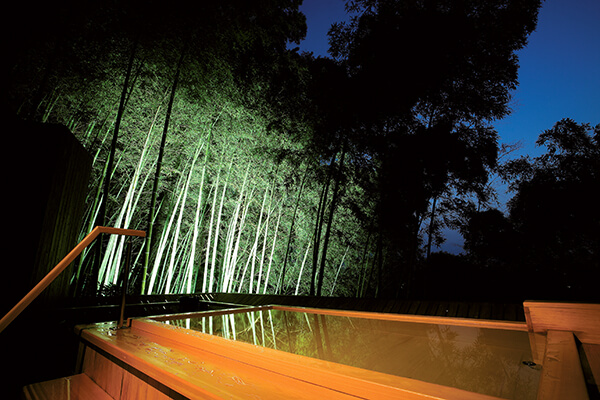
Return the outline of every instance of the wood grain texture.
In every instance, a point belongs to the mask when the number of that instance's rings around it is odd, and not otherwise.
[[[111,362],[105,357],[90,348],[86,349],[83,365],[83,372],[88,376],[100,387],[110,395],[113,399],[119,399],[122,385],[124,370],[120,368],[115,364]]]
[[[341,399],[345,400],[357,398],[343,393],[338,393],[325,388],[299,381],[232,360],[225,357],[204,352],[198,349],[164,338],[157,338],[139,331],[126,329],[117,331],[113,334],[106,330],[85,329],[82,333],[82,339],[126,364],[131,369],[188,399],[220,399],[224,398],[241,399]],[[131,393],[142,390],[131,387]],[[120,400],[130,400],[129,397]]]
[[[171,400],[172,398],[152,386],[146,382],[130,373],[126,372],[124,376],[121,395],[121,399],[133,399],[156,400]]]
[[[536,302],[524,302],[524,306],[528,329],[531,332],[541,333],[545,334],[548,330],[556,330],[569,331],[573,332],[582,343],[596,344],[600,344],[600,304],[572,303]]]
[[[600,304],[575,303],[537,302],[527,301],[524,304],[524,311],[534,362],[539,363],[543,363],[543,358],[546,351],[546,335],[549,330],[566,331],[573,332],[577,339],[583,343],[588,344],[600,344]]]
[[[548,330],[547,337],[546,351],[544,359],[542,374],[538,391],[538,400],[589,400],[584,377],[573,333],[565,331],[560,331]]]
[[[583,352],[587,362],[587,367],[589,368],[587,380],[588,385],[596,387],[596,392],[600,393],[600,345],[582,344]]]
[[[424,315],[415,315],[393,314],[355,311],[348,311],[299,307],[272,306],[273,309],[330,315],[339,315],[339,316],[400,321],[446,325],[474,327],[492,329],[501,329],[519,331],[527,331],[527,327],[526,323],[514,321],[504,321],[485,319],[452,317]]]
[[[26,400],[55,400],[59,399],[82,400],[114,400],[85,374],[79,374],[72,376],[29,385],[23,388],[23,398]]]
[[[126,362],[128,366],[169,388],[187,398],[199,398],[330,399],[401,399],[414,400],[421,399],[490,400],[498,398],[444,386],[359,369],[271,350],[241,343],[235,343],[219,337],[211,337],[205,341],[196,340],[201,333],[179,329],[165,329],[165,325],[157,322],[132,320],[132,328],[112,331],[107,326],[97,329],[89,327],[81,331],[81,339],[117,359]],[[330,369],[322,369],[324,363],[331,365]],[[381,379],[374,379],[376,375]]]
[[[132,320],[132,332],[143,332],[144,336],[162,337],[229,359],[283,375],[361,397],[379,399],[410,398],[418,399],[427,398],[450,399],[485,399],[494,397],[403,377],[391,375],[288,353],[222,338],[151,321]]]

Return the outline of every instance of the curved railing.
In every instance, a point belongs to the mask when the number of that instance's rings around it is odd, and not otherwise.
[[[88,246],[102,233],[130,236],[145,237],[147,232],[137,230],[125,229],[97,226],[61,261],[20,301],[0,320],[0,333],[48,286],[67,268],[80,254],[84,249]]]

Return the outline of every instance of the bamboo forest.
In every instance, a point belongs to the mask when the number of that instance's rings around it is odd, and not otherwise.
[[[229,0],[216,2],[107,1],[74,3],[64,7],[47,5],[47,14],[11,53],[10,78],[6,85],[7,109],[20,119],[66,126],[90,155],[92,165],[79,241],[97,225],[147,231],[145,240],[134,240],[128,292],[139,294],[245,293],[320,296],[414,298],[432,294],[460,297],[474,284],[482,297],[499,294],[485,285],[514,284],[516,298],[528,291],[542,269],[557,296],[570,297],[565,281],[589,298],[589,281],[575,279],[598,267],[597,207],[581,210],[585,228],[538,235],[541,219],[526,201],[543,184],[548,193],[564,193],[564,187],[541,179],[553,168],[570,177],[569,166],[580,165],[578,179],[568,182],[584,196],[598,179],[599,129],[565,118],[539,138],[561,149],[542,157],[502,163],[510,148],[501,145],[492,124],[510,113],[510,94],[518,85],[518,52],[536,26],[539,1],[347,1],[349,20],[333,24],[329,32],[330,57],[317,57],[296,48],[306,33],[306,17],[298,10],[302,0]],[[113,234],[87,250],[76,260],[70,282],[72,296],[111,295],[118,291],[127,239]],[[506,216],[495,209],[494,176],[511,184],[516,195]],[[444,240],[444,228],[460,230],[465,238],[465,255],[452,255],[434,250]],[[564,246],[570,246],[571,270],[562,271]],[[564,131],[581,139],[577,143],[561,140]],[[443,284],[455,285],[456,293],[444,293]]]

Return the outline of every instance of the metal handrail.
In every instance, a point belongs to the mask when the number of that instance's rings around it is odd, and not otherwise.
[[[66,256],[24,297],[0,320],[0,333],[48,286],[77,258],[84,249],[88,246],[102,233],[130,236],[145,237],[147,233],[144,231],[97,226]]]

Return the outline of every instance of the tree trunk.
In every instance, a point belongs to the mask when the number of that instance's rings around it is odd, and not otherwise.
[[[436,206],[437,196],[434,196],[433,199],[431,214],[429,227],[428,234],[428,238],[426,256],[426,258],[428,261],[431,253],[432,239],[434,228],[435,216]]]
[[[383,259],[383,244],[381,232],[378,237],[377,251],[376,255],[377,263],[377,275],[378,273],[377,281],[378,279],[374,298],[378,298],[381,293],[382,289],[382,281]]]
[[[363,271],[359,271],[359,283],[356,290],[355,297],[359,298],[363,297],[363,289],[365,284],[368,267],[367,257],[366,257],[371,236],[371,232],[369,231],[361,259],[360,267]]]
[[[182,51],[180,58],[178,62],[176,72],[171,91],[168,106],[166,113],[163,131],[156,168],[151,198],[150,210],[148,216],[148,224],[146,240],[144,263],[142,277],[141,292],[144,293],[146,284],[146,280],[149,261],[152,248],[153,230],[153,223],[156,204],[157,194],[161,171],[168,128],[170,118],[176,90],[183,60],[185,55],[185,51]]]
[[[241,242],[243,229],[245,225],[246,218],[248,211],[254,191],[253,188],[246,197],[246,203],[244,207],[239,225],[237,229],[237,237],[233,248],[233,252],[229,261],[229,264],[227,278],[224,283],[223,292],[230,292],[233,287],[233,283],[234,279],[235,271],[237,264],[238,254]],[[246,182],[247,173],[244,180]]]
[[[217,174],[216,182],[214,186],[213,193],[213,198],[211,208],[211,216],[208,228],[208,237],[206,243],[205,260],[205,264],[203,278],[202,292],[206,294],[208,279],[208,275],[210,255],[210,248],[212,236],[212,229],[214,218],[218,190],[220,177],[220,170]]]
[[[299,291],[299,287],[301,280],[302,274],[306,260],[307,256],[309,252],[310,247],[312,243],[312,237],[308,242],[307,248],[301,265],[297,282],[295,293],[295,295],[298,295]]]
[[[194,274],[195,254],[198,237],[199,233],[200,217],[200,211],[202,207],[202,200],[204,183],[205,179],[206,165],[206,160],[202,170],[200,186],[198,196],[194,221],[193,235],[191,245],[191,252],[190,257],[188,261],[187,274],[186,286],[185,293],[190,294],[194,288],[193,278]],[[210,146],[210,135],[208,145]]]
[[[220,227],[225,200],[225,196],[226,192],[229,182],[233,159],[232,159],[229,166],[225,182],[223,187],[215,228],[212,253],[211,267],[208,284],[208,291],[212,292],[215,285],[215,281],[216,259],[218,247]]]
[[[334,292],[335,286],[337,282],[338,277],[344,262],[346,256],[350,247],[351,246],[347,246],[347,248],[343,256],[337,271],[332,287],[330,292],[330,296],[332,296]]]
[[[308,175],[308,163],[305,170],[305,171],[298,194],[293,214],[289,232],[285,255],[284,257],[284,261],[280,278],[280,281],[283,281],[285,277],[287,267],[287,263],[289,255],[291,245],[291,241],[293,236],[295,222],[301,196],[305,184],[306,178]],[[281,294],[281,292],[278,293]]]
[[[342,150],[342,156],[341,154],[340,162],[335,174],[336,176],[334,189],[332,201],[330,206],[329,217],[325,235],[321,259],[320,262],[321,262],[318,279],[317,296],[321,296],[322,287],[324,276],[324,271],[326,260],[328,246],[334,214],[339,194],[339,189],[341,178],[341,168],[342,170],[345,154],[345,150]]]
[[[195,165],[203,147],[203,143],[196,150],[192,160],[186,181],[182,190],[183,196],[180,206],[179,213],[175,229],[170,262],[169,261],[167,280],[164,294],[170,294],[172,291],[171,285],[175,269],[175,259],[179,242],[179,238],[188,192],[190,183],[194,170]]]
[[[175,204],[167,225],[163,232],[155,258],[150,280],[148,287],[148,294],[150,294],[154,291],[154,287],[156,279],[162,258],[164,252],[167,247],[170,233],[174,220],[184,191],[180,191]],[[154,292],[158,292],[161,290],[159,289]]]
[[[147,172],[139,187],[140,177],[147,171],[146,164],[146,156],[151,145],[152,133],[154,123],[158,114],[158,109],[148,132],[140,157],[133,174],[122,207],[116,220],[114,226],[125,229],[129,229],[132,217],[140,197],[144,190],[149,175]],[[121,258],[124,250],[125,238],[124,236],[119,237],[115,235],[111,235],[108,240],[108,245],[105,251],[99,275],[102,278],[98,280],[105,285],[112,283],[116,286],[119,276],[119,270],[121,266]]]
[[[259,239],[262,228],[261,224],[265,206],[265,204],[268,194],[268,187],[265,192],[259,215],[259,219],[257,225],[254,244],[252,250],[251,268],[250,272],[249,281],[249,289],[248,293],[253,293],[253,285],[255,277],[254,275],[255,273],[256,259]],[[264,234],[267,235],[267,232]],[[240,287],[241,289],[241,282]]]
[[[137,47],[137,40],[132,45],[125,78],[123,86],[112,139],[110,151],[105,170],[103,194],[101,201],[99,213],[95,225],[104,226],[106,222],[106,209],[109,197],[110,183],[110,176],[112,173],[114,160],[121,121],[125,106],[129,84]],[[96,256],[92,272],[91,284],[89,289],[97,293],[98,287],[97,288],[99,274],[101,254],[103,246],[103,234],[96,240]]]
[[[315,225],[315,229],[313,239],[314,246],[313,248],[313,252],[312,269],[310,285],[310,295],[313,296],[315,295],[315,282],[317,270],[320,241],[321,232],[322,226],[322,222],[325,206],[327,199],[327,195],[329,188],[329,184],[330,180],[328,176],[326,184],[323,187],[320,197],[316,218]]]
[[[275,252],[277,236],[281,218],[283,207],[283,203],[281,203],[279,213],[275,230],[273,240],[271,252],[269,259],[269,262],[267,271],[264,283],[263,292],[263,294],[266,294],[267,287],[271,270],[272,268],[273,257]]]

